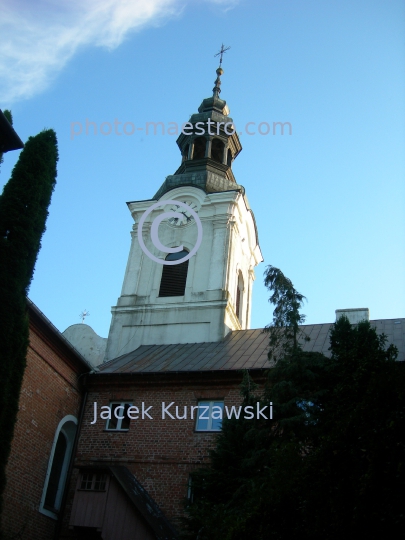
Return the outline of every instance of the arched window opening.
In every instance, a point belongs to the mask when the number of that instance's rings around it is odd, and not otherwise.
[[[182,158],[182,162],[186,161],[187,159],[188,161],[189,148],[189,144],[187,144],[183,151]]]
[[[242,319],[243,299],[244,283],[242,274],[243,273],[239,272],[238,277],[236,295],[236,300],[235,311],[240,323],[242,324]]]
[[[67,449],[67,440],[62,430],[59,434],[53,458],[52,466],[45,498],[45,508],[52,510],[56,510],[56,501],[58,492],[59,484]]]
[[[231,166],[232,162],[232,153],[230,149],[228,149],[227,156],[227,165],[230,166]]]
[[[184,296],[187,278],[189,260],[185,261],[185,262],[174,265],[163,265],[162,275],[159,293],[159,297]],[[188,255],[188,251],[184,250],[176,253],[170,253],[166,258],[166,260],[171,261],[179,260]]]
[[[56,518],[60,509],[63,493],[65,486],[69,464],[71,458],[76,431],[77,419],[73,416],[67,415],[59,424],[55,434],[54,442],[52,448],[40,506],[40,512],[50,517]]]
[[[225,146],[223,142],[219,139],[216,138],[212,140],[211,153],[211,155],[212,159],[220,163],[223,163],[224,150]]]
[[[193,160],[203,159],[205,157],[206,141],[204,137],[199,137],[194,140]]]

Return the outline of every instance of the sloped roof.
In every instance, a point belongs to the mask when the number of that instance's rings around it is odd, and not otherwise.
[[[272,367],[267,358],[269,335],[261,329],[254,330],[243,330],[230,332],[222,341],[211,343],[177,344],[167,345],[144,345],[129,353],[123,355],[100,366],[100,373],[149,373],[182,372],[215,371],[249,369],[260,369]],[[399,351],[398,360],[405,360],[405,318],[400,319],[387,319],[370,321],[379,334],[386,333],[388,340],[387,344],[395,344]],[[310,338],[310,341],[302,344],[305,351],[312,352],[319,352],[329,356],[329,332],[333,323],[305,325],[300,326]]]
[[[52,339],[54,344],[56,343],[65,350],[68,350],[72,359],[73,357],[80,367],[81,371],[88,372],[97,368],[93,367],[75,347],[71,343],[51,322],[37,306],[28,297],[26,298],[30,322],[30,324],[35,324],[36,327],[41,329],[42,332],[46,332],[46,335]]]
[[[109,466],[108,468],[130,499],[133,504],[146,520],[153,530],[157,540],[177,540],[178,536],[176,531],[164,515],[158,506],[148,493],[131,472],[124,466]]]

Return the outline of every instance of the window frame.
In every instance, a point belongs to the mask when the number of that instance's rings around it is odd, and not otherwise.
[[[197,404],[198,408],[198,412],[196,416],[195,426],[194,430],[195,432],[204,433],[202,432],[218,433],[222,431],[222,426],[224,407],[224,399],[220,398],[221,399],[214,399],[210,400],[208,399],[204,399],[198,400]],[[206,419],[201,419],[200,416],[200,405],[204,404],[209,404],[208,418],[207,429],[201,429],[198,424],[200,420],[206,421]],[[213,429],[212,427],[213,421],[218,421],[218,419],[212,419],[212,410],[214,406],[219,406],[218,404],[222,405],[222,420],[220,420],[220,427]],[[206,413],[203,411],[201,411],[201,414],[205,415]]]
[[[107,491],[107,485],[108,477],[106,472],[86,470],[81,472],[80,482],[80,486],[77,491],[94,492],[103,492]],[[89,480],[84,480],[84,475],[91,475],[91,488],[83,487],[83,482],[89,482]],[[103,483],[103,489],[94,489],[97,482]],[[101,477],[101,479],[97,480],[97,477]]]
[[[114,418],[117,422],[115,427],[111,428],[108,424],[112,421],[112,417],[107,419],[105,424],[104,431],[113,432],[128,432],[130,424],[131,419],[127,414],[128,424],[128,428],[122,428],[122,424],[126,417],[122,418],[118,418],[114,412]],[[125,408],[127,405],[129,409],[134,403],[127,401],[113,401],[109,403],[111,413],[111,416],[113,416],[113,412],[112,408],[113,406],[124,407],[124,411],[119,415],[122,417],[125,412]]]

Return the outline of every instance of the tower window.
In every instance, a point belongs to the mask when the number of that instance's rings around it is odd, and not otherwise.
[[[211,155],[212,159],[220,163],[223,163],[224,150],[225,146],[223,142],[219,139],[215,138],[212,141],[211,151]]]
[[[231,166],[232,160],[232,153],[230,149],[228,149],[227,156],[227,165],[230,166]]]
[[[242,324],[242,316],[243,300],[243,296],[244,284],[243,277],[241,272],[239,272],[238,277],[236,296],[236,300],[235,311],[240,323]]]
[[[205,156],[206,142],[205,138],[201,137],[197,137],[194,141],[193,160],[203,159]]]
[[[159,293],[159,297],[184,296],[186,284],[189,260],[176,265],[163,265],[162,276]],[[184,258],[189,253],[185,250],[175,253],[170,253],[165,259],[172,261]]]

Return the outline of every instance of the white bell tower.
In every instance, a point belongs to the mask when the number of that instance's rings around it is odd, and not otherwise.
[[[226,102],[219,98],[222,70],[221,66],[218,70],[212,97],[204,100],[198,110],[190,119],[190,135],[181,134],[177,140],[182,156],[182,163],[174,175],[168,176],[152,200],[129,202],[128,206],[134,221],[130,251],[121,294],[116,306],[112,308],[112,320],[108,340],[105,362],[132,351],[142,345],[211,342],[221,341],[230,330],[249,329],[250,321],[252,289],[255,266],[262,261],[254,215],[249,206],[244,188],[236,183],[232,170],[232,163],[242,149],[237,133],[227,134],[232,123]],[[193,256],[180,264],[161,264],[149,256],[172,263],[185,257],[192,251],[198,240],[198,224],[200,219],[202,234],[201,244]],[[153,222],[159,223],[157,231],[160,247],[177,248],[177,254],[161,250],[157,242],[153,243]],[[141,247],[138,237],[138,228],[142,217],[153,205],[157,205],[146,217],[141,233],[146,250]],[[164,212],[176,212],[178,216],[161,217]]]

